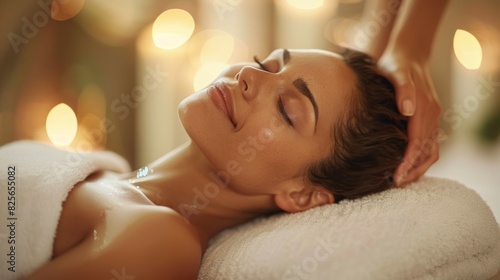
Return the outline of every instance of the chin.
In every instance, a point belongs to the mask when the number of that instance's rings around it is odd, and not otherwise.
[[[203,98],[202,92],[198,92],[187,97],[180,102],[178,106],[178,116],[181,123],[189,137],[192,139],[195,135],[199,129],[199,127],[203,125],[204,117],[206,117],[207,105],[207,98]]]
[[[213,164],[212,158],[220,153],[220,146],[224,146],[222,139],[227,139],[221,125],[221,119],[218,112],[214,110],[213,106],[204,89],[194,94],[189,96],[181,101],[178,106],[178,113],[179,119],[184,129],[191,140],[202,152]]]
[[[183,126],[184,126],[184,120],[186,116],[189,112],[191,105],[193,101],[193,94],[185,98],[179,103],[178,108],[177,106],[179,120],[180,120]]]

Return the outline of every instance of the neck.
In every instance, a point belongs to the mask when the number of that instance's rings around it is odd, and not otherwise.
[[[202,244],[206,245],[209,239],[224,229],[243,223],[259,216],[279,211],[271,195],[248,196],[237,192],[233,190],[229,176],[219,177],[217,171],[194,143],[190,142],[176,149],[154,162],[148,165],[149,174],[140,178],[133,178],[131,182],[140,187],[145,195],[156,205],[169,207],[181,215],[198,231]],[[132,177],[137,177],[134,173]]]

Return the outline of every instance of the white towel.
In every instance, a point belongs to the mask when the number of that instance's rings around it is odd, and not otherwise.
[[[393,189],[353,201],[343,201],[337,205],[328,205],[295,214],[281,214],[256,220],[246,224],[223,232],[213,240],[203,259],[199,279],[236,280],[241,279],[264,280],[281,279],[348,279],[399,279],[489,279],[500,269],[500,232],[499,227],[490,209],[477,193],[454,181],[435,178],[424,178],[403,189]]]
[[[61,150],[48,145],[30,141],[18,141],[0,147],[0,279],[5,280],[23,278],[51,259],[53,243],[59,218],[62,210],[62,203],[73,186],[84,179],[93,172],[100,170],[109,170],[117,172],[125,172],[130,170],[128,163],[121,157],[111,152],[78,153]],[[15,194],[8,192],[9,182],[11,186],[15,184]],[[8,199],[16,204],[9,204]]]

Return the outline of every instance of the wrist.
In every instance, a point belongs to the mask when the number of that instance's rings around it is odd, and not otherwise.
[[[384,53],[391,53],[395,54],[399,57],[404,57],[412,60],[417,62],[421,64],[426,64],[429,62],[431,54],[431,46],[414,41],[409,38],[403,38],[399,38],[393,41],[390,41],[387,47],[384,51]]]

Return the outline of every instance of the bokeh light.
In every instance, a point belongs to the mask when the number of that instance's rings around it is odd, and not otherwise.
[[[193,82],[193,87],[195,91],[197,91],[203,88],[212,82],[228,65],[229,64],[218,62],[211,62],[201,66],[199,70],[196,73]]]
[[[337,18],[329,21],[325,26],[324,34],[326,39],[332,43],[340,46],[347,47],[353,42],[358,43],[354,39],[356,32],[356,27],[357,21],[352,18]]]
[[[177,48],[184,44],[191,36],[195,27],[195,23],[193,18],[187,11],[180,9],[172,9],[164,12],[157,17],[153,24],[152,33],[154,44],[159,48],[168,50]]]
[[[470,69],[477,69],[480,67],[482,60],[482,49],[480,44],[476,37],[470,33],[466,31],[461,29],[457,29],[454,35],[453,46],[455,54],[458,60],[465,68]]]
[[[73,110],[67,105],[63,103],[60,103],[51,109],[51,110],[48,114],[46,121],[46,128],[47,134],[52,143],[57,146],[67,146],[72,143],[76,135],[78,127],[78,124],[76,116]]]
[[[200,59],[202,64],[214,62],[219,62],[224,63],[228,62],[233,52],[234,46],[234,41],[233,37],[229,34],[224,32],[224,33],[216,35],[208,39],[203,46],[200,55]]]
[[[287,0],[288,4],[296,8],[302,9],[305,10],[310,10],[319,8],[323,7],[324,3],[324,0]]]
[[[213,81],[229,64],[248,61],[248,47],[240,40],[234,37],[230,34],[224,31],[215,29],[208,29],[197,33],[189,43],[189,56],[192,66],[197,69],[193,79],[193,89],[197,91],[203,88]]]
[[[192,66],[198,69],[204,63],[218,61],[232,64],[233,63],[245,62],[250,59],[248,46],[242,40],[227,32],[216,29],[207,29],[197,33],[190,39],[188,49],[189,59]]]

